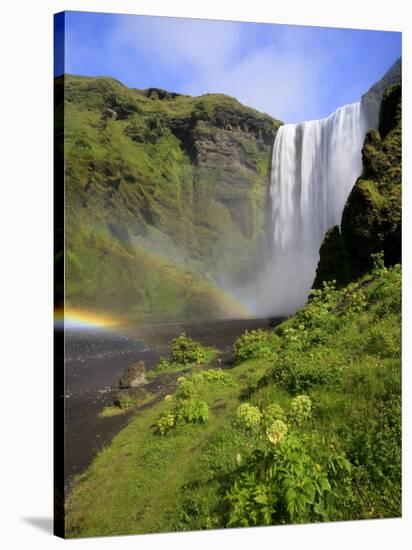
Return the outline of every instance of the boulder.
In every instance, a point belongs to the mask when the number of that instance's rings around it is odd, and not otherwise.
[[[121,389],[134,388],[139,387],[145,384],[145,365],[143,361],[139,361],[139,362],[129,365],[121,378],[119,382],[119,386]]]

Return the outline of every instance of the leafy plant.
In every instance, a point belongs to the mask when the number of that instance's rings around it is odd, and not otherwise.
[[[322,348],[318,353],[306,354],[301,354],[291,350],[286,350],[276,362],[273,367],[270,374],[275,383],[283,387],[293,394],[306,392],[318,385],[322,385],[335,386],[340,384],[342,376],[342,369],[339,364],[333,365],[326,361],[322,361]]]
[[[229,505],[228,526],[239,526],[268,525],[278,523],[302,523],[310,521],[329,520],[334,511],[335,501],[339,498],[328,465],[322,465],[315,461],[308,452],[305,439],[291,435],[277,437],[276,443],[264,450],[255,450],[247,467],[235,481],[225,497]],[[336,454],[327,461],[335,468],[336,473],[343,471],[342,477],[349,476],[352,467],[344,456]],[[277,433],[281,433],[279,423]]]
[[[172,360],[183,365],[195,364],[199,365],[204,363],[206,358],[204,348],[198,343],[186,336],[184,332],[172,341]]]
[[[372,273],[375,277],[376,276],[386,275],[387,271],[384,260],[384,253],[385,252],[381,251],[376,253],[371,254],[372,261],[373,263]]]
[[[247,403],[243,403],[238,407],[237,412],[237,417],[241,425],[247,429],[252,431],[257,429],[259,426],[262,418],[262,414],[258,407],[253,406]]]
[[[267,428],[266,433],[269,441],[274,445],[280,442],[287,433],[288,429],[287,425],[281,419],[276,420]]]
[[[176,422],[176,417],[173,413],[169,413],[165,415],[164,415],[158,420],[157,425],[157,429],[160,434],[160,435],[164,436],[169,430],[175,426]]]
[[[311,415],[312,405],[311,399],[306,395],[297,395],[292,401],[291,406],[291,410],[290,414],[292,421],[299,425],[303,424]]]
[[[195,393],[195,388],[194,383],[190,380],[183,376],[178,378],[177,385],[176,398],[180,398],[187,399],[193,398]]]
[[[380,278],[379,283],[369,296],[369,302],[373,304],[378,303],[377,311],[378,315],[382,317],[388,314],[400,312],[402,304],[401,287],[402,278],[401,267],[399,264],[388,270],[385,276]]]
[[[251,358],[269,359],[269,360],[274,358],[279,348],[280,343],[277,335],[259,329],[257,330],[247,331],[234,342],[233,349],[235,355],[236,361],[241,362]]]
[[[177,419],[177,423],[204,423],[208,420],[209,416],[209,408],[206,402],[198,400],[192,399],[179,401],[174,411]]]
[[[351,283],[346,287],[344,295],[344,300],[346,300],[346,314],[355,314],[361,312],[367,306],[367,302],[365,292],[359,287],[359,283]]]
[[[263,424],[268,427],[273,424],[276,420],[286,421],[286,415],[284,410],[279,404],[273,403],[264,408],[263,413]]]
[[[235,384],[233,377],[228,373],[218,369],[210,369],[212,370],[207,370],[193,374],[191,380],[194,385],[201,384],[205,383],[210,384],[216,387],[222,388],[231,386]]]
[[[169,412],[163,415],[158,421],[156,427],[159,434],[164,435],[176,426],[180,424],[201,423],[205,423],[209,417],[209,408],[206,402],[194,399],[179,399],[175,401],[173,409]]]

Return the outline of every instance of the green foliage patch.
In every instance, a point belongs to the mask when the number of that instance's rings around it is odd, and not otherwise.
[[[171,354],[170,359],[162,357],[154,368],[154,369],[148,372],[147,379],[153,379],[160,375],[171,373],[198,369],[209,364],[217,354],[217,349],[206,347],[195,341],[189,338],[183,333],[172,341],[171,346]],[[219,376],[223,380],[226,376],[217,374],[200,375],[218,380]]]
[[[285,430],[277,430],[276,439],[268,435],[269,445],[263,450],[255,450],[246,468],[236,480],[226,495],[229,507],[228,526],[245,526],[268,525],[280,523],[306,523],[310,521],[326,521],[330,520],[339,501],[338,492],[351,470],[350,464],[343,455],[331,452],[325,463],[319,464],[308,448],[307,437],[287,436]],[[285,425],[279,419],[277,422]]]
[[[232,386],[236,383],[235,382],[232,375],[228,372],[223,371],[219,369],[215,369],[211,370],[207,370],[198,372],[193,374],[191,378],[192,381],[195,386],[204,385],[210,385],[215,388],[224,388]]]
[[[184,333],[172,341],[172,361],[173,361],[182,365],[200,365],[205,363],[206,359],[206,354],[202,345],[187,337]]]
[[[157,423],[157,431],[162,435],[166,435],[167,432],[177,425],[195,423],[205,423],[209,417],[209,407],[205,402],[189,398],[178,399],[171,411],[160,417]]]
[[[247,429],[252,431],[258,429],[261,423],[262,415],[258,407],[253,406],[247,403],[242,403],[238,408],[237,413],[237,417],[240,425]]]
[[[272,359],[274,358],[279,347],[279,338],[275,335],[261,329],[255,330],[247,331],[234,342],[233,349],[236,360],[239,362],[257,358],[262,359]]]

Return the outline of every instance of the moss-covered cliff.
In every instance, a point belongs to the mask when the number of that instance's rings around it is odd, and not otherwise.
[[[66,303],[73,306],[100,308],[133,317],[157,314],[196,316],[200,314],[231,314],[215,292],[215,281],[238,282],[249,277],[265,246],[265,206],[270,170],[271,147],[280,122],[242,105],[233,98],[218,94],[209,94],[199,97],[180,95],[157,89],[140,90],[127,88],[114,79],[67,76],[56,81],[56,88],[64,87],[65,119],[64,137],[65,163]]]
[[[362,175],[357,181],[348,199],[343,212],[341,230],[337,227],[330,229],[326,236],[320,251],[320,257],[314,286],[319,287],[323,280],[337,279],[338,284],[342,285],[366,272],[371,266],[371,254],[383,251],[386,265],[393,265],[401,261],[401,162],[402,156],[401,143],[402,131],[401,108],[401,87],[398,85],[389,87],[382,100],[379,118],[379,131],[370,130],[366,136],[362,153],[364,169]]]

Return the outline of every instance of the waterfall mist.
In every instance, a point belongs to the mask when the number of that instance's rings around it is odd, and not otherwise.
[[[367,128],[376,126],[375,122],[367,119],[363,106],[360,101],[340,108],[327,118],[294,124],[280,126],[274,142],[269,199],[267,253],[254,283],[239,295],[253,312],[263,316],[291,314],[305,303],[314,280],[319,256],[319,250],[327,230],[334,225],[340,225],[342,213],[346,200],[356,180],[362,173],[362,147]]]

